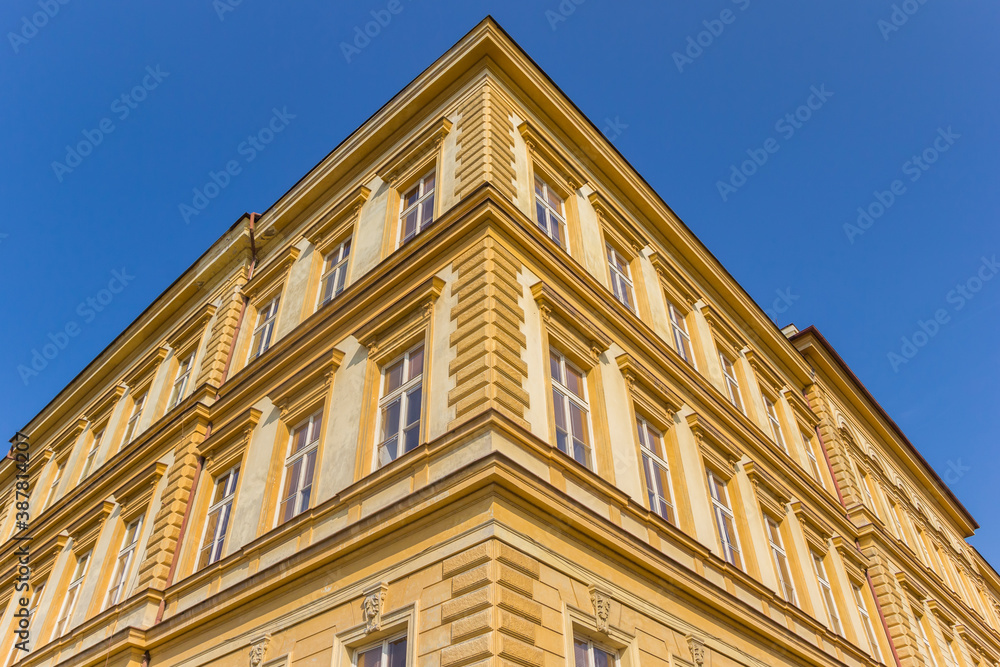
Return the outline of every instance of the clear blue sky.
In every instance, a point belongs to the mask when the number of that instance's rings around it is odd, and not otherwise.
[[[572,1],[560,2],[399,0],[389,24],[348,62],[340,45],[390,2],[282,2],[211,0],[169,4],[42,0],[54,17],[34,17],[41,29],[25,28],[23,19],[43,10],[37,0],[9,0],[0,7],[0,136],[2,140],[0,242],[4,323],[0,357],[0,432],[10,438],[245,211],[263,211],[354,129],[490,12],[601,129],[607,126],[616,146],[763,307],[781,306],[777,324],[817,325],[984,527],[972,543],[1000,566],[1000,519],[995,512],[1000,476],[998,440],[1000,278],[975,285],[983,258],[1000,254],[998,89],[1000,4],[909,0],[912,15],[895,15],[892,0],[646,2]],[[231,159],[242,169],[187,225],[178,208]],[[17,368],[71,322],[80,330],[38,376],[22,381]],[[943,322],[907,362],[893,369],[888,357],[937,313]],[[270,121],[275,109],[294,116],[263,150],[240,144]],[[861,234],[844,232],[863,206],[879,214],[875,190],[889,206]],[[128,284],[105,305],[87,306],[122,268]],[[84,132],[102,139],[88,156],[68,157],[66,147],[85,140]],[[752,155],[768,160],[743,182],[731,173]],[[808,121],[781,121],[809,101]],[[973,279],[968,298],[949,292]]]

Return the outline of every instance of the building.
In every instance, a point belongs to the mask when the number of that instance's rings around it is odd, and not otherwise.
[[[18,531],[16,463],[1,466],[0,661],[26,667],[271,667],[556,665],[701,667],[823,665],[914,667],[994,667],[1000,657],[1000,578],[965,540],[979,526],[816,330],[778,330],[728,273],[570,101],[491,19],[485,20],[404,89],[263,214],[243,217],[26,426],[29,527]],[[21,538],[30,538],[31,589],[17,594]],[[30,653],[16,648],[19,609],[30,608]]]

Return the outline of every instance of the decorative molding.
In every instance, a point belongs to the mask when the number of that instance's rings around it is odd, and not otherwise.
[[[114,503],[105,500],[95,509],[84,514],[67,527],[67,532],[74,541],[74,550],[81,554],[94,545],[99,537],[100,531],[105,521],[110,515],[114,508]]]
[[[437,151],[452,128],[453,124],[448,118],[442,116],[422,132],[376,170],[376,174],[392,188],[396,188],[417,176],[417,172],[422,170],[430,160],[433,153]]]
[[[702,298],[696,287],[685,277],[679,271],[672,262],[667,260],[662,254],[655,252],[650,255],[649,259],[660,279],[661,286],[668,292],[668,296],[680,306],[685,306],[689,310],[693,309],[695,304]]]
[[[785,382],[781,377],[761,355],[752,348],[747,348],[744,352],[744,356],[750,363],[759,382],[763,382],[770,390],[774,394],[774,398],[777,400],[785,386]]]
[[[128,388],[130,392],[135,392],[140,390],[152,382],[157,367],[166,357],[169,353],[169,348],[161,346],[151,352],[134,367],[125,377],[123,381]]]
[[[249,661],[250,667],[259,667],[262,663],[265,657],[267,648],[270,641],[270,634],[265,634],[252,640],[249,652]]]
[[[301,251],[296,246],[289,246],[247,282],[242,286],[242,291],[253,303],[265,296],[270,296],[272,291],[286,279],[291,267],[299,256]]]
[[[107,392],[90,406],[84,414],[86,419],[92,423],[97,424],[103,420],[113,409],[117,403],[127,391],[127,387],[123,384],[118,384]]]
[[[810,545],[823,556],[829,551],[828,541],[834,534],[833,529],[812,510],[800,501],[793,501],[790,506],[797,518],[805,536]]]
[[[596,628],[598,632],[605,634],[609,633],[609,616],[613,599],[610,593],[595,586],[589,586],[589,596],[594,609],[594,616]]]
[[[658,378],[655,374],[635,360],[631,355],[626,353],[614,358],[626,383],[627,388],[638,410],[648,418],[658,421],[658,428],[665,430],[670,428],[674,423],[675,416],[683,404],[683,400],[668,386]]]
[[[206,459],[206,467],[221,468],[226,467],[247,449],[254,429],[258,423],[262,414],[260,410],[251,407],[211,434],[209,438],[203,441],[198,448],[199,454]]]
[[[736,363],[736,358],[747,344],[741,333],[729,323],[715,306],[702,301],[700,311],[708,323],[717,342],[721,341],[727,348],[732,362]]]
[[[577,168],[573,161],[566,156],[564,152],[547,139],[539,129],[529,121],[525,121],[516,128],[524,140],[531,158],[541,170],[549,185],[561,190],[560,195],[564,200],[588,183],[588,179],[584,173]],[[552,179],[556,179],[556,183],[548,182]]]
[[[363,598],[362,603],[362,611],[366,633],[376,632],[382,629],[382,617],[388,586],[385,582],[381,582],[362,591]]]
[[[71,449],[79,437],[86,429],[90,422],[84,418],[78,418],[66,428],[54,439],[51,447],[53,451],[61,453],[67,448]]]
[[[390,305],[381,311],[353,332],[354,337],[369,351],[369,357],[378,361],[384,361],[402,352],[417,336],[426,332],[434,304],[444,290],[446,282],[437,276],[433,276],[400,298],[386,300]]]
[[[205,327],[218,310],[217,306],[211,303],[206,303],[183,323],[167,336],[166,343],[174,350],[179,352],[200,340],[204,333]]]
[[[122,508],[123,518],[132,516],[137,511],[146,505],[151,498],[157,484],[167,470],[167,465],[159,461],[151,464],[129,479],[115,490],[113,494],[116,501]]]
[[[344,353],[333,347],[286,381],[267,394],[273,404],[278,407],[282,421],[294,419],[301,415],[303,410],[309,410],[327,394],[333,382],[336,372],[342,364]]]
[[[806,430],[811,430],[820,424],[820,418],[813,413],[803,396],[799,393],[786,386],[781,391],[800,424],[800,428],[804,426]]]
[[[601,192],[595,191],[587,197],[598,216],[606,237],[605,241],[610,241],[617,249],[631,255],[633,259],[638,256],[642,249],[649,245],[648,237],[644,233],[631,223],[626,215]]]
[[[832,542],[834,547],[840,555],[845,568],[854,580],[863,580],[869,564],[867,559],[852,541],[840,535],[833,535]]]
[[[551,335],[556,339],[563,352],[575,358],[574,361],[591,367],[596,364],[601,354],[610,348],[612,340],[598,328],[592,324],[590,319],[574,307],[553,289],[544,283],[538,282],[531,286],[531,295],[538,306],[542,319]]]
[[[767,509],[774,519],[781,521],[786,514],[785,507],[791,499],[791,494],[782,485],[763,470],[759,464],[753,461],[744,462],[743,468],[752,484],[759,503]]]
[[[333,244],[339,242],[357,222],[360,216],[361,209],[371,195],[371,190],[363,185],[359,185],[323,215],[302,234],[322,255],[327,255]]]
[[[742,453],[738,445],[732,442],[713,426],[697,413],[692,413],[686,416],[686,421],[695,437],[703,456],[721,473],[727,478],[731,476],[735,470],[735,465],[742,457]]]
[[[686,638],[687,645],[691,655],[693,663],[698,667],[702,667],[705,661],[706,653],[706,649],[704,641],[701,637],[694,635],[687,635]]]

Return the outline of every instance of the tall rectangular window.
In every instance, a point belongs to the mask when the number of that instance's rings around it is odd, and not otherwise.
[[[199,553],[198,570],[219,560],[222,555],[230,521],[233,501],[236,489],[239,473],[239,467],[235,467],[216,479],[210,506],[208,512],[202,546]]]
[[[434,212],[435,186],[435,174],[433,170],[421,179],[402,195],[402,211],[400,215],[400,245],[404,244],[432,224]]]
[[[842,626],[830,582],[825,570],[825,566],[822,558],[814,552],[811,553],[815,575],[819,584],[825,608],[827,612],[830,623],[831,630],[837,634],[842,635]]]
[[[573,458],[586,467],[591,468],[591,444],[589,414],[589,405],[587,399],[585,375],[561,354],[554,350],[550,352],[550,370],[552,381],[552,393],[556,432],[556,444],[559,450]]]
[[[249,359],[252,360],[260,356],[270,347],[275,326],[276,320],[276,316],[279,304],[279,297],[275,297],[258,311],[257,320],[252,339]]]
[[[637,415],[636,419],[639,440],[641,446],[642,460],[650,509],[672,524],[675,524],[674,508],[669,470],[664,453],[662,435],[643,418]]]
[[[724,559],[731,564],[742,569],[743,565],[735,523],[735,519],[728,493],[727,484],[721,480],[712,472],[708,471],[708,484],[712,501],[713,511]]]
[[[788,454],[788,451],[779,420],[775,403],[767,396],[763,394],[763,400],[768,421],[770,425],[774,441]]]
[[[346,286],[346,278],[351,246],[351,239],[347,239],[325,256],[324,263],[324,271],[321,281],[320,302],[321,306],[331,301],[343,291]]]
[[[93,468],[103,435],[106,430],[102,428],[93,435],[91,444],[86,456],[80,480],[85,480]]]
[[[947,652],[949,667],[960,667],[954,648],[954,642],[947,639],[945,641]]]
[[[606,248],[612,288],[615,297],[632,312],[636,312],[634,289],[628,262],[618,251],[609,244]]]
[[[133,408],[129,419],[127,423],[126,428],[121,447],[123,447],[131,442],[138,433],[138,425],[141,418],[143,408],[146,397],[146,392],[136,396],[133,402]]]
[[[574,637],[574,667],[616,667],[618,663],[618,658],[617,651],[601,646],[586,638],[580,637]]]
[[[536,213],[536,222],[548,237],[561,247],[566,248],[566,220],[563,200],[540,178],[536,175],[534,181]]]
[[[804,448],[810,463],[810,471],[814,479],[819,482],[822,487],[825,488],[825,484],[818,460],[813,444],[813,440],[804,432],[800,432]]]
[[[871,648],[871,654],[878,662],[882,662],[882,655],[871,618],[860,586],[853,583],[851,585],[858,611],[867,637]]]
[[[931,667],[938,667],[938,665],[934,652],[930,643],[926,629],[924,626],[924,618],[920,616],[915,617],[916,622],[916,626],[921,644],[924,650],[924,655],[929,659]]]
[[[908,545],[908,541],[902,524],[899,506],[890,501],[890,513],[893,520],[897,536],[903,543]]]
[[[797,603],[794,587],[790,572],[786,553],[783,544],[778,523],[769,516],[765,514],[765,523],[773,559],[776,569],[779,584],[784,599],[793,604]]]
[[[142,525],[142,516],[127,524],[104,603],[103,610],[120,602],[125,591],[133,562],[136,557],[136,552]]]
[[[53,635],[56,638],[62,636],[67,629],[72,618],[89,562],[91,552],[87,553],[77,558],[73,574],[56,623]]]
[[[874,487],[873,486],[874,483],[868,475],[864,472],[860,472],[862,480],[862,488],[864,495],[865,503],[873,512],[877,517],[881,518],[875,499],[873,492]]]
[[[315,472],[315,467],[324,413],[320,410],[307,418],[291,430],[288,452],[285,463],[283,488],[278,513],[278,526],[309,508]]]
[[[420,440],[421,412],[422,408],[422,377],[424,362],[424,348],[422,344],[407,352],[395,361],[385,366],[382,375],[382,387],[379,405],[380,411],[381,437],[378,448],[378,465],[383,466],[417,447]]]
[[[354,667],[406,667],[407,661],[407,636],[403,636],[383,641],[377,644],[355,651],[353,663]]]
[[[924,559],[925,565],[933,570],[934,564],[926,545],[926,536],[920,528],[916,528],[916,538]]]
[[[693,367],[696,367],[691,340],[683,313],[671,302],[668,301],[668,312],[675,349],[685,361]]]
[[[727,357],[725,353],[720,352],[720,361],[722,367],[727,396],[732,404],[745,414],[745,410],[735,369],[732,361]]]
[[[42,506],[42,510],[47,509],[55,499],[58,489],[65,467],[65,463],[59,463],[55,471],[53,479],[46,494],[45,500]]]
[[[194,362],[196,351],[194,350],[179,362],[176,379],[173,384],[168,402],[168,406],[172,408],[179,404],[184,398]]]

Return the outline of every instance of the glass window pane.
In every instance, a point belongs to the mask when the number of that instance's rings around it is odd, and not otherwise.
[[[423,368],[423,348],[422,346],[410,353],[409,362],[409,372],[408,379],[411,380],[421,375]]]
[[[405,667],[406,663],[407,639],[405,637],[389,643],[389,667]]]
[[[399,432],[400,426],[400,420],[401,398],[397,398],[383,408],[382,415],[382,436],[381,440],[385,441],[386,439],[395,435]]]
[[[434,196],[430,195],[421,205],[421,228],[425,227],[431,223],[433,219]]]
[[[410,391],[407,396],[407,405],[405,426],[408,426],[419,423],[421,412],[421,402],[422,394],[420,386],[415,389]]]
[[[381,667],[382,647],[379,646],[360,653],[357,656],[356,663],[358,667]]]
[[[385,371],[385,387],[384,392],[386,395],[397,389],[402,385],[403,379],[403,362],[399,361],[388,367]]]
[[[562,383],[563,381],[560,364],[560,358],[554,354],[550,354],[550,371],[551,377],[554,381]]]
[[[582,374],[568,365],[566,367],[566,387],[579,398],[584,399],[583,380]]]
[[[417,230],[417,223],[418,209],[415,208],[405,216],[403,224],[403,235],[405,241],[415,234]]]
[[[587,642],[576,639],[574,642],[574,667],[590,667],[588,659],[588,646]]]
[[[595,647],[594,650],[594,661],[595,667],[611,667],[615,664],[615,659],[613,655]]]

